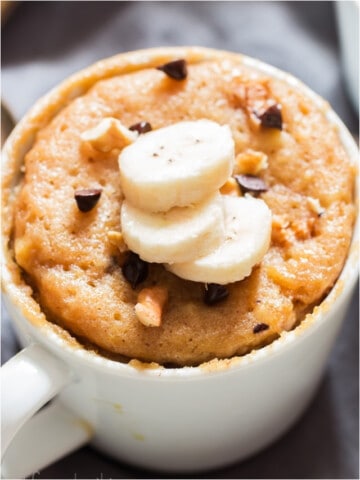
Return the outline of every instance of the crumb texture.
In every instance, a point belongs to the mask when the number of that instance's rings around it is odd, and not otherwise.
[[[24,159],[26,172],[16,202],[14,225],[14,246],[16,261],[26,273],[48,318],[77,337],[107,352],[142,361],[176,365],[194,365],[216,358],[225,358],[246,353],[270,342],[284,330],[290,329],[326,295],[341,271],[349,246],[354,218],[353,193],[354,172],[340,143],[335,128],[329,125],[323,113],[301,94],[289,86],[243,66],[240,60],[232,57],[224,61],[215,59],[188,65],[188,75],[184,81],[175,81],[154,68],[145,69],[97,82],[87,93],[71,102],[46,126],[39,131],[35,143]],[[204,285],[179,279],[159,265],[150,264],[148,278],[134,288],[123,276],[121,267],[126,256],[111,239],[110,231],[120,232],[120,210],[123,197],[119,185],[118,148],[103,152],[80,139],[83,132],[97,126],[101,120],[112,116],[128,127],[146,120],[154,130],[180,121],[206,118],[230,126],[235,143],[235,154],[242,156],[242,165],[249,161],[253,170],[266,184],[268,190],[259,194],[273,212],[272,246],[248,279],[227,286],[230,294],[223,302],[210,306],[203,303]],[[160,327],[147,328],[136,317],[135,308],[140,290],[156,286],[169,292]],[[249,102],[261,102],[264,95],[281,106],[282,128],[266,128],[254,118]],[[83,189],[101,189],[101,196],[96,206],[86,213],[78,211],[73,192]],[[313,207],[321,204],[320,213]],[[263,323],[270,328],[258,328]]]

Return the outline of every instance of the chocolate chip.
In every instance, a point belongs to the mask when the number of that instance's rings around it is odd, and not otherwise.
[[[175,79],[176,80],[182,80],[186,78],[187,76],[187,65],[185,60],[184,59],[180,59],[178,60],[172,61],[157,67],[156,66],[157,70],[158,70],[162,71],[171,78]]]
[[[211,284],[207,284],[207,288],[205,290],[204,296],[204,300],[205,304],[210,305],[211,305],[215,304],[224,300],[228,297],[229,293],[228,288],[227,290],[226,286],[213,283],[209,283]]]
[[[130,126],[129,129],[129,130],[133,131],[137,131],[139,134],[143,134],[148,132],[152,130],[152,127],[150,123],[146,121],[141,121]]]
[[[124,263],[122,267],[122,272],[125,278],[131,285],[133,289],[140,283],[146,279],[148,275],[148,263],[144,261],[135,253],[131,252],[129,256]]]
[[[76,190],[74,196],[79,210],[83,212],[87,212],[93,209],[99,200],[101,195],[102,189],[95,188],[93,189],[88,189]]]
[[[235,175],[234,177],[241,189],[242,193],[246,193],[249,192],[254,193],[258,193],[267,192],[268,188],[263,180],[259,177],[252,175]]]
[[[271,128],[275,128],[281,130],[282,130],[282,117],[281,108],[279,105],[275,104],[273,105],[272,105],[268,108],[261,114],[257,115],[260,120],[263,127]]]
[[[262,331],[268,330],[269,329],[269,325],[264,323],[259,323],[255,325],[253,329],[253,333],[258,333]]]

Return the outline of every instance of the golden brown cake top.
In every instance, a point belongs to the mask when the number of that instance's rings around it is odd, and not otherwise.
[[[82,341],[111,354],[164,364],[195,365],[213,358],[228,358],[264,345],[295,325],[326,295],[341,271],[350,243],[354,217],[353,194],[354,171],[340,143],[336,129],[327,121],[325,113],[300,91],[288,84],[244,65],[240,56],[222,54],[196,61],[188,61],[186,79],[174,79],[155,67],[154,61],[147,67],[94,82],[91,88],[71,101],[38,131],[35,142],[25,157],[25,174],[17,195],[14,219],[14,243],[15,257],[48,319],[63,327]],[[84,132],[97,126],[101,120],[110,116],[128,127],[141,122],[149,122],[154,130],[188,120],[207,119],[230,127],[234,141],[236,158],[234,174],[253,174],[265,187],[254,194],[266,203],[272,214],[271,247],[247,279],[227,285],[228,297],[210,306],[204,302],[205,288],[203,283],[184,280],[166,270],[163,265],[147,264],[148,273],[132,285],[124,275],[124,266],[129,254],[119,249],[110,232],[121,232],[120,213],[123,197],[120,186],[118,160],[119,148],[103,152],[81,138]],[[153,328],[141,323],[135,311],[140,292],[155,287],[166,293],[160,326]],[[73,194],[84,189],[102,191],[95,206],[87,212],[80,211]],[[222,194],[241,195],[245,187],[231,177],[222,190]]]

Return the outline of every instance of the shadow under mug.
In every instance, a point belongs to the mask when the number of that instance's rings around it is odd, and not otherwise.
[[[270,345],[240,357],[220,361],[210,369],[210,364],[185,368],[140,367],[111,360],[68,342],[49,322],[40,325],[35,321],[36,309],[14,279],[14,267],[5,233],[2,246],[4,300],[24,349],[3,366],[1,374],[2,386],[2,473],[7,478],[29,475],[88,442],[114,458],[142,467],[170,472],[193,472],[221,467],[247,457],[265,447],[286,431],[298,418],[310,401],[320,381],[328,356],[346,312],[358,274],[358,228],[355,228],[354,238],[344,269],[329,295],[296,329],[284,333]],[[72,77],[36,104],[15,129],[5,145],[2,165],[20,168],[25,152],[30,148],[44,110],[51,105],[52,116],[71,98],[75,98],[99,79],[163,63],[172,58],[186,58],[190,63],[202,58],[213,58],[233,54],[200,48],[169,48],[146,50],[117,56],[99,63]],[[324,101],[295,78],[257,60],[236,55],[245,64],[294,85],[326,111],[329,121],[337,126],[343,144],[355,165],[358,157],[358,150],[350,134],[337,116]],[[56,400],[39,411],[42,406],[55,396]]]

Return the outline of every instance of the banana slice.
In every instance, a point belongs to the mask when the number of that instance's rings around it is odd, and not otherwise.
[[[121,214],[121,221],[123,237],[128,247],[146,261],[158,263],[186,262],[207,254],[218,246],[224,238],[224,224],[223,205],[221,195],[217,193],[209,199],[195,206],[189,207],[176,207],[164,213],[153,213],[138,209],[125,200],[122,205]]]
[[[166,265],[167,269],[182,278],[199,282],[225,284],[241,280],[250,274],[253,266],[261,261],[269,247],[271,232],[271,213],[264,201],[250,197],[239,197],[223,196],[225,219],[225,240],[213,251],[207,255],[189,262],[177,263]]]
[[[166,211],[176,206],[181,207],[189,206],[204,200],[223,185],[232,172],[234,160],[234,143],[230,128],[208,120],[182,122],[141,135],[134,143],[122,150],[119,160],[121,186],[125,197],[133,205],[144,210],[153,212]]]

